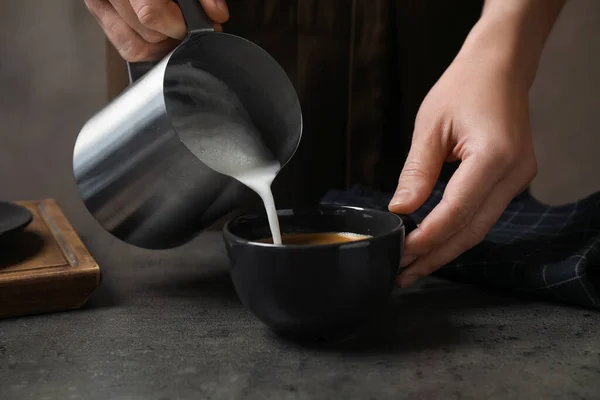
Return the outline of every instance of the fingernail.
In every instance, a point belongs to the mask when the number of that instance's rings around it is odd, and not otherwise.
[[[400,205],[408,201],[412,197],[412,193],[410,190],[406,189],[401,189],[397,191],[396,192],[390,202],[390,206],[393,206]]]
[[[407,288],[411,286],[419,279],[420,279],[420,276],[416,275],[408,275],[406,276],[402,276],[400,279],[400,287],[403,288]]]
[[[216,0],[216,4],[218,8],[225,12],[228,12],[228,8],[227,4],[225,0]]]
[[[400,267],[403,268],[409,265],[415,261],[417,257],[414,255],[408,254],[403,256],[400,263]]]

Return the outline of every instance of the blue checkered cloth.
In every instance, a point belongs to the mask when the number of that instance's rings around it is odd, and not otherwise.
[[[549,206],[540,203],[526,192],[511,202],[497,223],[482,242],[436,272],[436,276],[455,281],[536,296],[550,300],[592,308],[600,309],[600,192],[574,203],[560,206]],[[348,191],[331,190],[322,200],[323,204],[348,205],[386,210],[392,195],[377,192],[363,186],[356,186]],[[439,182],[432,195],[424,205],[411,216],[419,224],[441,199],[446,184]]]

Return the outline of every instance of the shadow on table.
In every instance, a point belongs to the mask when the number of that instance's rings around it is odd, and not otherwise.
[[[470,343],[469,326],[453,317],[475,309],[489,309],[506,307],[523,301],[518,299],[486,293],[472,287],[452,285],[446,288],[423,290],[394,295],[389,305],[367,330],[352,338],[336,342],[299,341],[272,334],[274,340],[290,345],[320,351],[346,353],[397,353],[430,350],[439,350],[450,352],[452,348]]]
[[[17,265],[36,256],[44,247],[44,240],[41,236],[34,232],[28,231],[19,231],[5,234],[0,237],[0,269]]]
[[[135,283],[136,291],[142,290],[157,297],[197,298],[198,300],[207,299],[215,299],[241,304],[237,296],[227,273],[214,273],[188,279],[180,278],[176,279],[170,278],[168,280],[149,283],[140,281]],[[116,284],[110,279],[103,279],[102,283],[94,292],[81,310],[113,307],[129,303],[127,291],[127,288]],[[136,293],[130,293],[131,298],[136,297]]]
[[[169,280],[159,281],[155,281],[146,284],[146,289],[151,292],[163,296],[187,298],[210,299],[224,300],[241,304],[227,270],[218,270],[204,273],[200,275],[169,277]]]
[[[109,308],[117,306],[121,303],[119,297],[109,284],[102,283],[92,294],[86,303],[82,306],[81,310],[93,309],[102,308]]]
[[[107,279],[106,272],[107,271],[101,270],[101,280],[100,284],[90,296],[88,300],[81,308],[81,310],[104,308],[109,308],[117,306],[121,304],[121,300],[113,286],[111,280]]]

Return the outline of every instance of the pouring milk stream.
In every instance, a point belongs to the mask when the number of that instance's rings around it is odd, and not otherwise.
[[[214,170],[237,180],[251,189],[259,195],[264,204],[274,244],[282,244],[279,223],[271,186],[281,167],[280,163],[265,145],[258,130],[237,95],[222,81],[207,72],[197,69],[181,67],[181,74],[192,75],[193,88],[188,79],[185,85],[176,85],[169,89],[186,96],[187,100],[197,104],[199,112],[192,113],[184,118],[178,118],[172,122],[174,127],[191,152],[201,161]],[[198,133],[197,126],[203,126],[202,131]],[[202,125],[196,122],[202,120]]]

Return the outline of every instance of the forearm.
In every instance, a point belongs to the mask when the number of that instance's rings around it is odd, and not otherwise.
[[[466,59],[476,63],[480,61],[493,62],[502,67],[515,79],[521,80],[528,88],[533,82],[545,43],[564,5],[567,0],[486,0],[481,17],[470,33],[459,54],[458,58]]]

